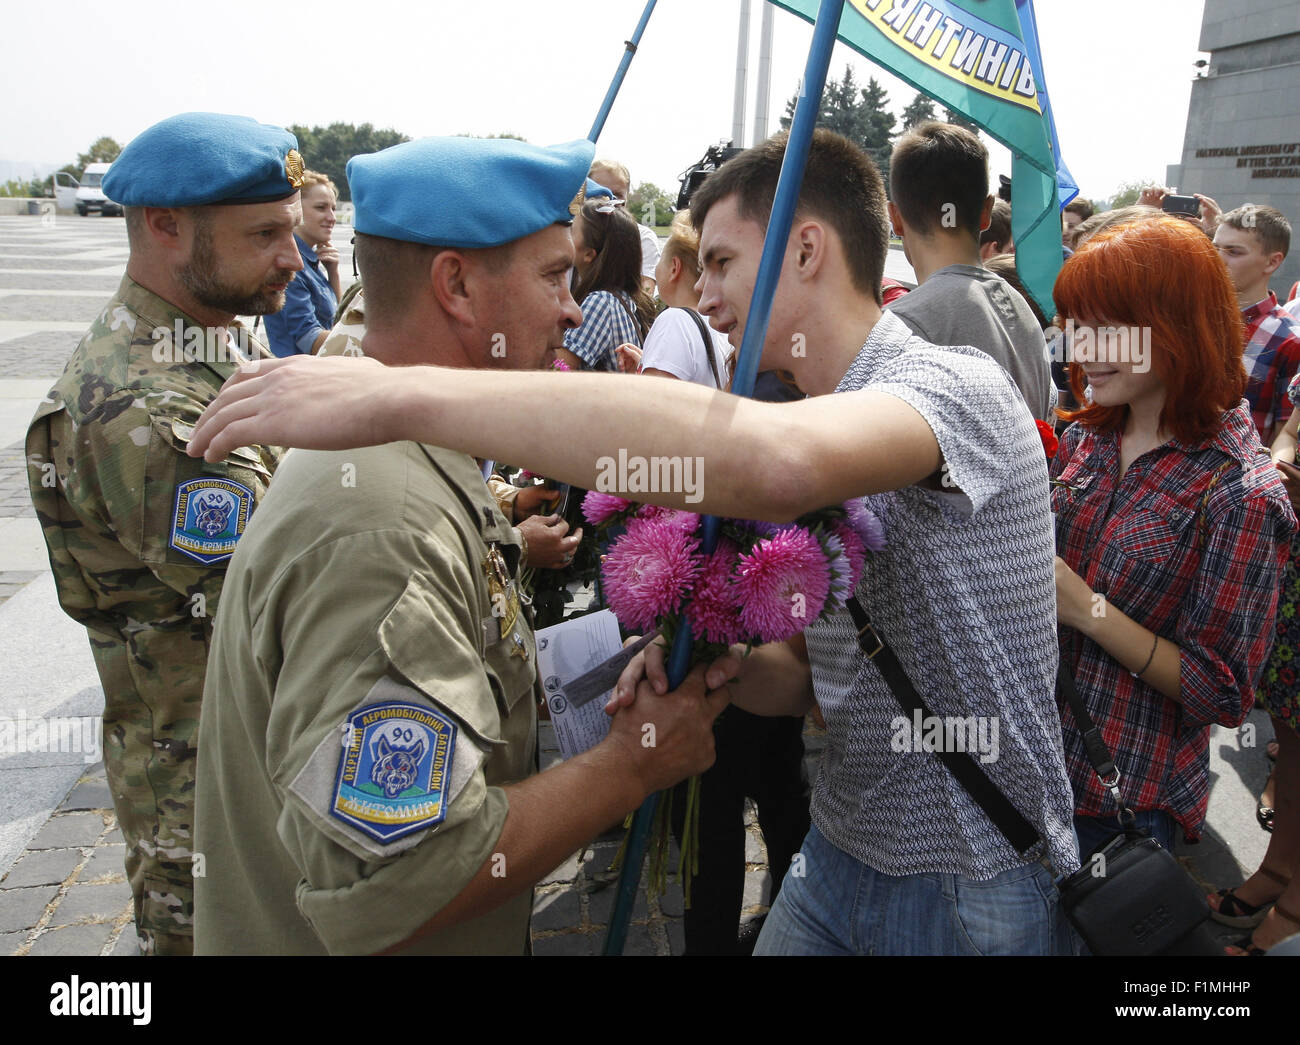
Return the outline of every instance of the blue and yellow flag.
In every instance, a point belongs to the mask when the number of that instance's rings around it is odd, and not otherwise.
[[[1016,244],[1017,270],[1024,284],[1050,318],[1055,312],[1051,291],[1062,261],[1057,168],[1041,72],[1030,0],[846,0],[838,33],[840,40],[930,97],[969,118],[1012,152],[1012,233]],[[814,22],[818,0],[773,0],[777,5]],[[1030,7],[1029,26],[1023,30],[1018,6]]]

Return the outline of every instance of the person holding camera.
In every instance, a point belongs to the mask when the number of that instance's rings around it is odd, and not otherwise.
[[[1243,361],[1248,377],[1246,392],[1261,442],[1269,447],[1287,423],[1292,407],[1286,391],[1300,366],[1300,322],[1279,305],[1276,294],[1269,289],[1269,279],[1285,259],[1289,250],[1291,230],[1289,221],[1275,208],[1247,203],[1222,216],[1212,238],[1228,270],[1246,326]]]

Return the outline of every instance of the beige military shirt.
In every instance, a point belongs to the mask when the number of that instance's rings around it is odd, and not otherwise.
[[[498,510],[472,457],[407,441],[363,450],[324,453],[296,450],[287,455],[229,570],[205,692],[197,792],[197,844],[205,874],[196,878],[196,953],[373,953],[399,944],[452,900],[487,861],[502,876],[512,872],[495,850],[508,810],[503,785],[535,772],[534,642],[516,594],[518,547],[514,531]],[[532,892],[528,890],[487,915],[417,941],[411,953],[522,953],[526,946]]]

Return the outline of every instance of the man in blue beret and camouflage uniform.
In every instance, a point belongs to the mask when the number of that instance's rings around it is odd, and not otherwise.
[[[271,313],[283,306],[285,287],[302,266],[292,234],[301,216],[298,189],[303,168],[293,134],[243,117],[191,112],[148,128],[128,145],[104,179],[104,192],[124,206],[130,253],[123,283],[81,342],[29,427],[26,444],[32,498],[45,535],[62,608],[86,628],[105,694],[103,755],[118,821],[126,842],[126,871],[134,897],[136,925],[143,953],[188,954],[192,951],[193,876],[204,872],[192,856],[195,762],[200,703],[213,621],[228,562],[278,462],[278,450],[246,446],[219,465],[205,465],[184,453],[193,424],[244,355],[263,352],[234,317]]]
[[[713,762],[712,721],[728,698],[725,690],[705,695],[701,671],[668,697],[650,693],[612,721],[608,738],[587,752],[537,775],[534,635],[518,596],[519,537],[495,504],[475,459],[436,446],[404,442],[343,453],[296,452],[285,459],[229,570],[209,668],[199,746],[196,828],[207,876],[196,879],[196,953],[523,953],[527,948],[532,885],[595,835],[639,805],[647,794],[696,773]],[[569,230],[594,146],[585,141],[545,149],[512,140],[455,138],[414,141],[350,161],[348,172],[355,210],[356,254],[367,294],[362,365],[440,364],[459,367],[533,369],[548,365],[581,315],[568,289],[574,251]]]

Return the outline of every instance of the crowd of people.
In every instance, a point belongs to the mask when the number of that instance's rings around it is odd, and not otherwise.
[[[131,252],[124,284],[32,425],[26,448],[63,607],[89,628],[108,702],[105,751],[124,832],[142,947],[157,953],[525,952],[532,883],[651,794],[702,773],[701,864],[686,927],[687,953],[1081,954],[1055,886],[1129,823],[1167,847],[1202,836],[1208,804],[1210,726],[1239,727],[1256,701],[1273,717],[1276,765],[1258,809],[1269,852],[1250,878],[1207,898],[1214,919],[1244,932],[1235,953],[1263,954],[1300,930],[1300,751],[1297,673],[1300,325],[1267,286],[1290,247],[1287,218],[1265,205],[1170,215],[1156,186],[1133,207],[1097,214],[1079,200],[1062,211],[1063,262],[1049,315],[1017,280],[1009,204],[989,193],[988,151],[973,132],[927,122],[904,133],[891,156],[889,192],[866,153],[826,130],[814,134],[751,401],[728,394],[786,145],[780,134],[728,161],[699,186],[662,244],[626,211],[630,174],[583,142],[545,149],[510,140],[424,139],[353,159],[348,168],[363,292],[341,296],[331,232],[337,189],[304,167],[288,132],[231,117],[189,114],[149,129],[115,163],[111,195],[125,204]],[[850,604],[787,642],[733,650],[670,690],[659,644],[632,660],[609,701],[610,735],[584,755],[535,774],[536,654],[520,566],[565,569],[583,533],[553,514],[550,487],[502,482],[495,461],[591,490],[602,454],[705,457],[703,503],[670,489],[634,496],[670,507],[782,524],[826,505],[860,498],[886,528]],[[1017,843],[930,747],[898,745],[893,724],[909,688],[934,718],[991,724],[996,748],[980,769],[1029,834]],[[164,319],[236,330],[238,315],[261,315],[277,359],[236,372],[235,363],[148,364],[149,330]],[[775,881],[766,921],[740,927],[744,798],[755,800]],[[177,152],[234,126],[248,145],[206,183],[176,189],[165,175]],[[1104,783],[1059,680],[1076,687],[1118,771]],[[828,747],[813,782],[804,775],[801,733],[806,714],[825,726]],[[883,276],[892,227],[917,278],[911,290]],[[268,229],[254,256],[238,233]],[[64,481],[39,482],[46,461]]]

